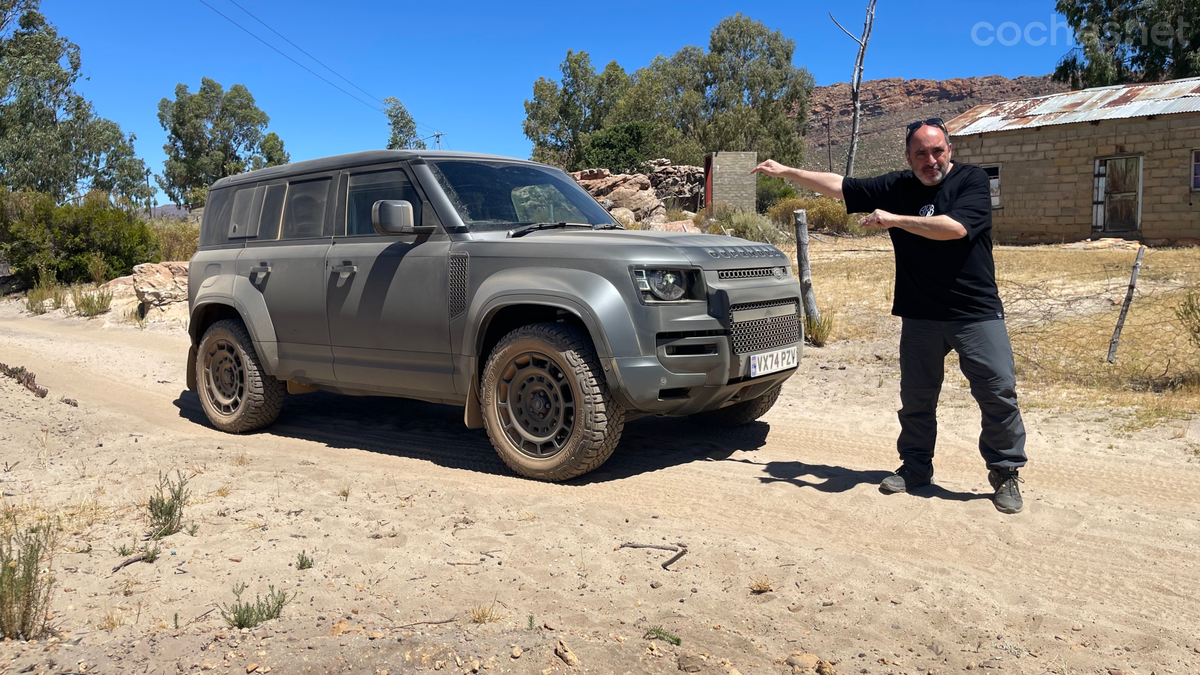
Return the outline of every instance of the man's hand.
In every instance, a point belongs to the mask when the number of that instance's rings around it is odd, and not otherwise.
[[[837,199],[842,199],[842,177],[836,174],[807,171],[786,166],[773,160],[765,160],[752,170],[751,174],[761,173],[767,176],[785,178],[817,193]]]
[[[785,177],[790,168],[773,160],[765,160],[753,169],[750,173],[761,173],[773,177]]]
[[[870,214],[861,222],[860,226],[882,229],[887,229],[897,225],[897,216],[881,209],[877,209]]]

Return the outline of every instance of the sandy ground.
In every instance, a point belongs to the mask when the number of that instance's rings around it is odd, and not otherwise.
[[[776,408],[755,425],[718,434],[683,420],[643,419],[630,424],[614,457],[598,471],[565,485],[517,479],[496,457],[483,432],[463,429],[461,409],[398,400],[313,394],[289,397],[279,422],[264,432],[236,437],[210,429],[183,375],[188,338],[178,322],[150,322],[145,329],[116,321],[26,315],[10,300],[0,303],[0,362],[27,367],[50,392],[44,400],[0,377],[0,480],[8,506],[59,514],[65,525],[52,608],[56,637],[36,643],[0,643],[0,672],[174,673],[178,672],[393,673],[427,670],[535,673],[596,672],[790,673],[789,653],[814,653],[841,673],[954,673],[972,669],[1012,673],[1200,673],[1200,467],[1197,423],[1125,433],[1114,411],[1027,411],[1031,464],[1024,473],[1025,513],[1009,517],[994,511],[975,443],[979,417],[960,376],[949,375],[943,398],[936,485],[915,495],[882,495],[876,484],[895,467],[897,380],[895,339],[848,341],[809,351]],[[114,570],[120,545],[140,546],[148,528],[145,505],[162,471],[190,476],[185,522],[199,529],[165,538],[161,558]],[[249,584],[243,597],[283,588],[293,596],[280,618],[247,632],[228,629],[219,614],[237,582]],[[617,548],[622,542],[687,545],[688,554],[665,571],[666,550]],[[660,626],[682,639],[682,645],[643,638],[649,626]],[[487,605],[499,620],[473,624],[471,608]],[[554,654],[561,641],[577,656],[575,667]],[[294,567],[301,550],[316,560],[312,570]],[[772,592],[752,594],[754,580],[769,582]]]

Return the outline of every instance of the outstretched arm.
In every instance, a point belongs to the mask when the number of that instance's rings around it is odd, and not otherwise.
[[[842,188],[843,177],[833,173],[809,171],[786,166],[772,160],[766,160],[753,169],[751,173],[761,173],[769,176],[785,178],[813,191],[823,195],[837,199],[843,199]]]
[[[861,222],[861,226],[885,229],[896,227],[929,239],[941,241],[960,239],[966,237],[968,233],[965,227],[959,222],[947,215],[937,215],[926,217],[897,215],[881,210],[876,210],[870,214]]]

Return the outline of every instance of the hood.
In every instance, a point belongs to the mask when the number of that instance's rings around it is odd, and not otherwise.
[[[779,266],[790,265],[789,257],[773,245],[720,235],[644,230],[605,230],[597,231],[568,229],[564,230],[547,230],[531,233],[516,241],[552,241],[557,244],[567,243],[582,246],[612,247],[642,249],[648,253],[656,249],[667,248],[687,258],[689,262],[701,268],[714,270]]]

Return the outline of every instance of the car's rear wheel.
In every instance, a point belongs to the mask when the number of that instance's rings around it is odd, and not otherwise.
[[[781,391],[782,383],[758,397],[715,410],[695,415],[697,419],[710,426],[725,427],[731,427],[742,426],[756,421],[770,410],[777,401]]]
[[[199,345],[196,363],[196,381],[202,407],[209,421],[218,429],[232,433],[244,433],[269,425],[279,416],[286,391],[286,385],[265,373],[245,326],[238,320],[223,320],[215,323],[207,329]]]
[[[501,459],[514,471],[523,476],[548,481],[563,481],[582,475],[598,467],[612,455],[623,429],[624,412],[609,393],[593,347],[582,332],[568,324],[544,323],[520,327],[502,338],[491,353],[484,370],[481,386],[481,408],[488,434]]]

